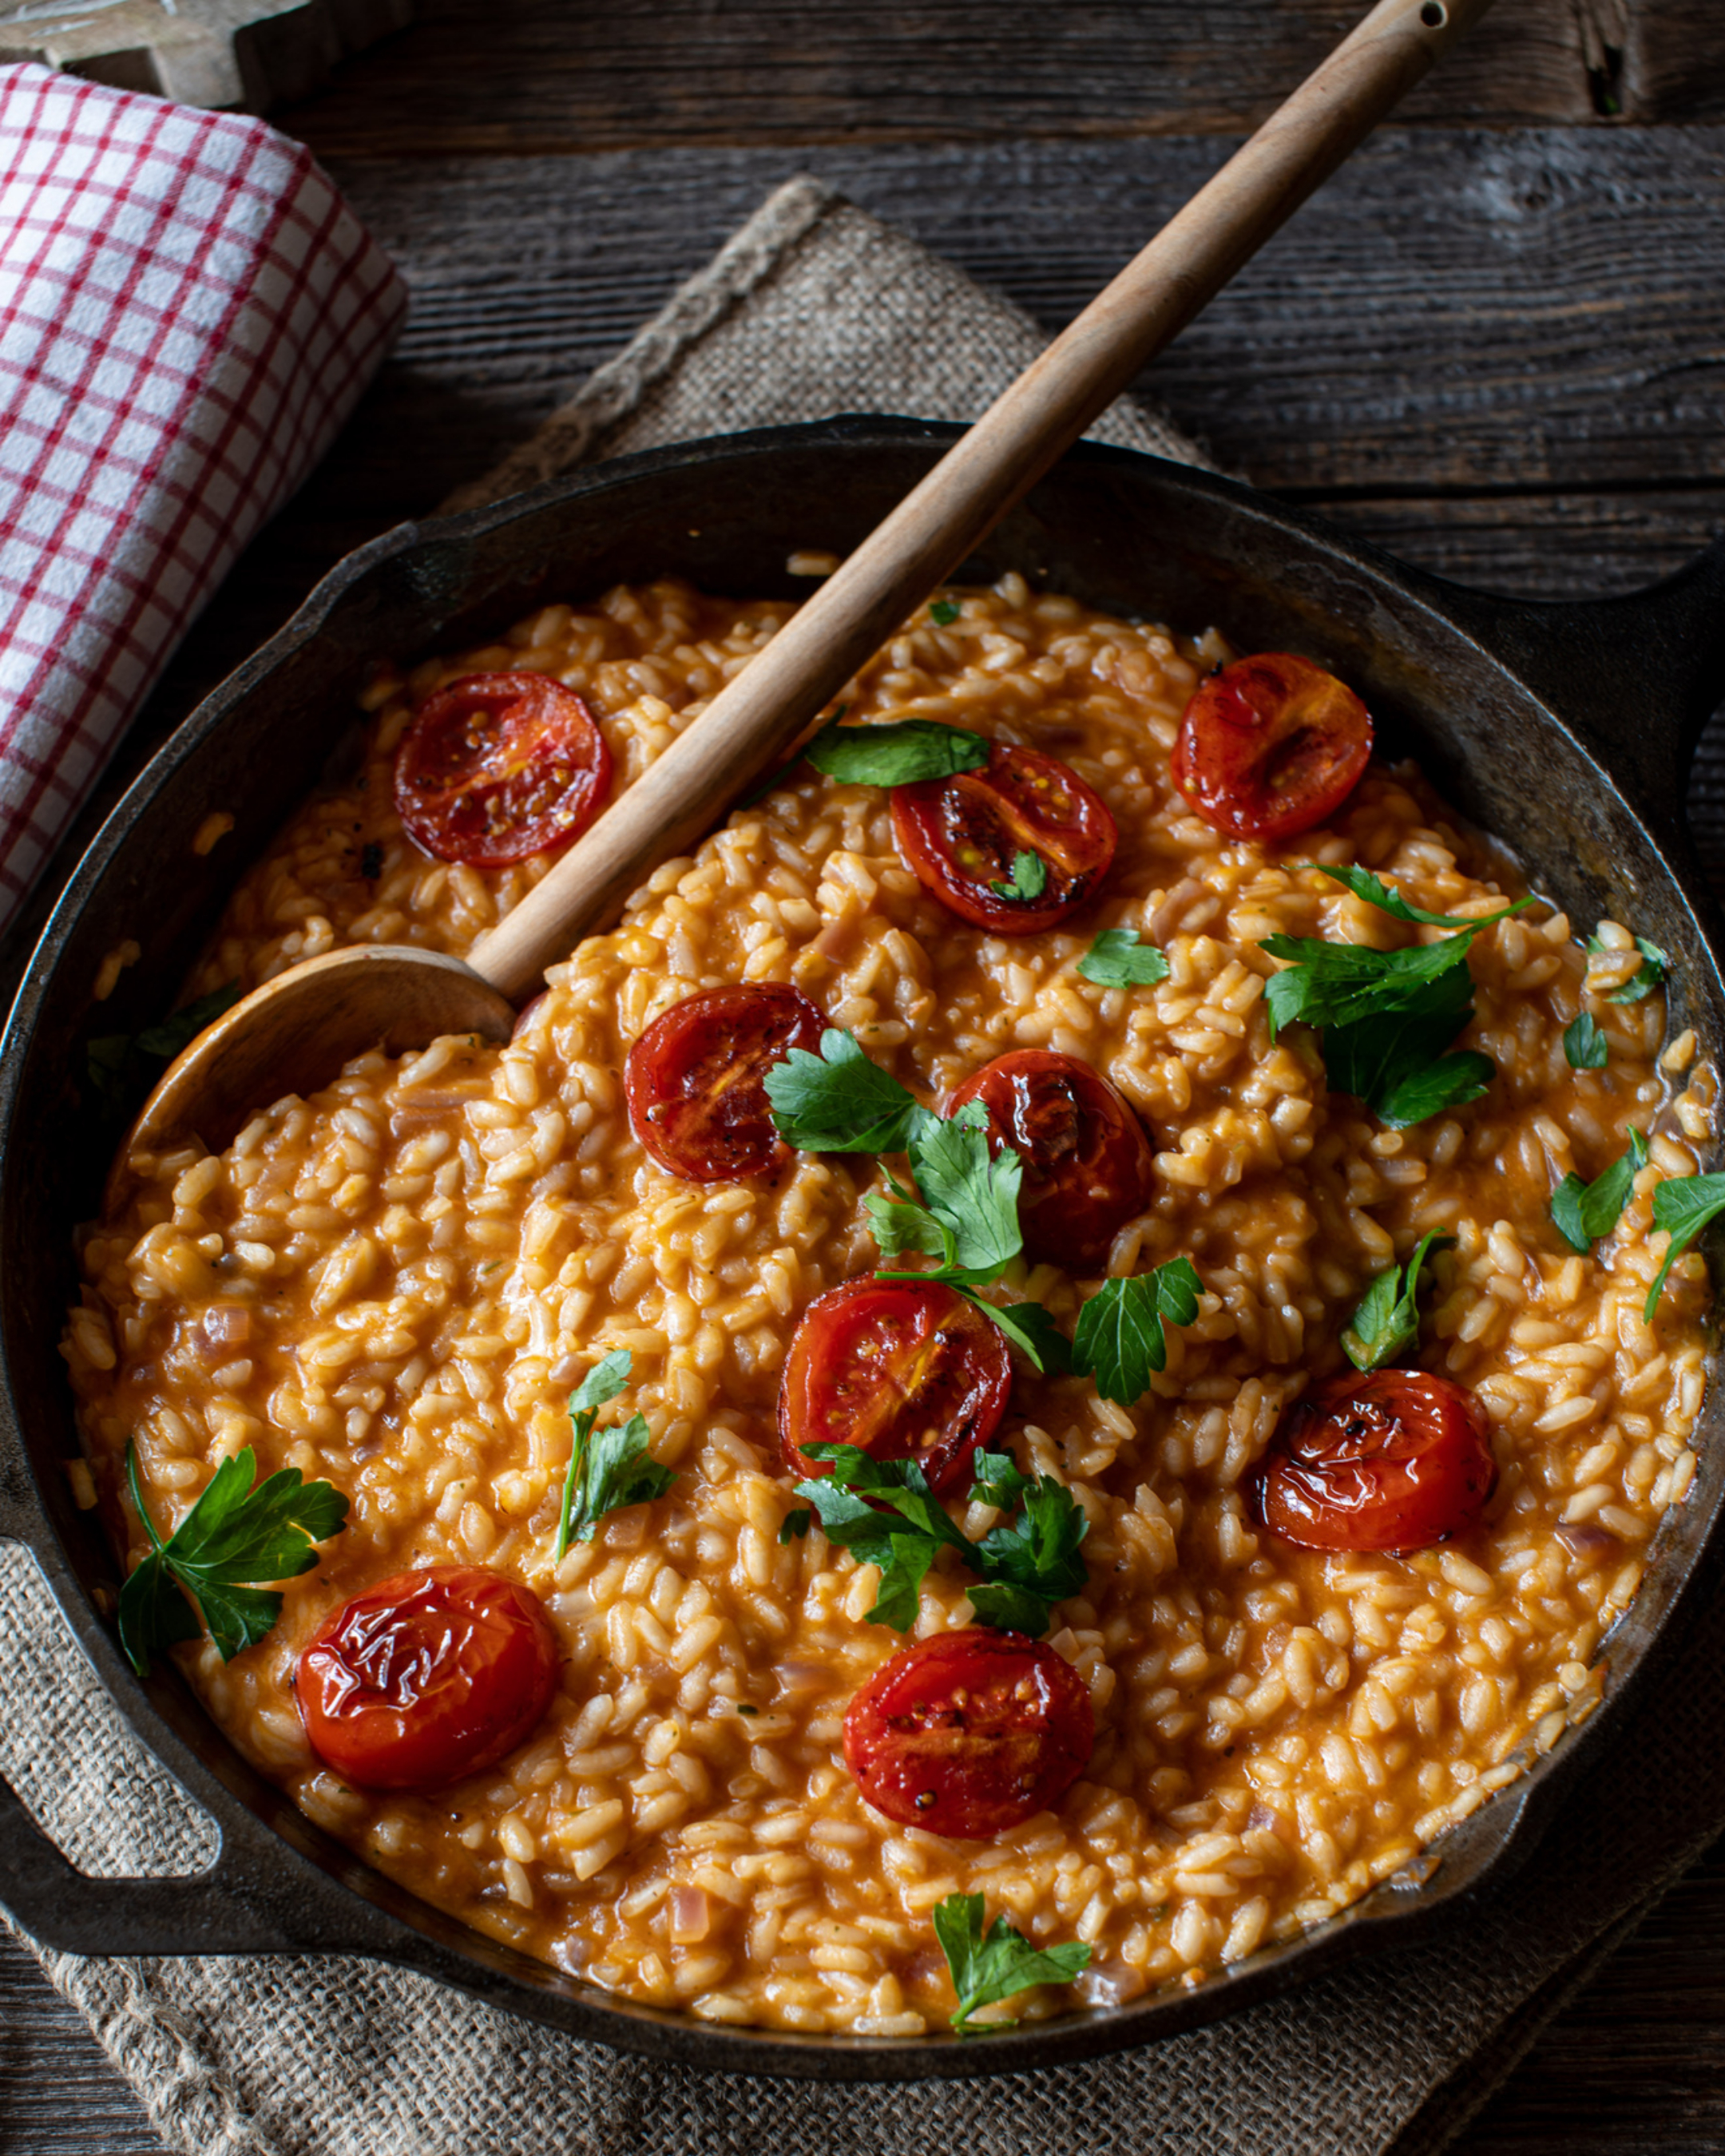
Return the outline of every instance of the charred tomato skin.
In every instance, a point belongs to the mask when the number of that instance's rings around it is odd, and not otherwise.
[[[987,765],[950,777],[893,788],[890,802],[896,841],[908,867],[944,906],[971,924],[998,934],[1027,934],[1056,926],[1093,897],[1106,876],[1118,840],[1114,818],[1102,800],[1070,766],[1037,750],[993,744]],[[990,886],[1013,882],[1017,854],[1034,853],[1042,862],[1047,880],[1034,897],[1004,898]]]
[[[1012,1050],[984,1065],[957,1089],[948,1104],[948,1114],[975,1099],[985,1106],[992,1147],[1010,1145],[1025,1163],[1018,1210],[1027,1255],[1083,1275],[1103,1267],[1118,1229],[1146,1209],[1154,1194],[1153,1152],[1136,1113],[1118,1091],[1083,1060],[1048,1050]]]
[[[522,1584],[477,1565],[418,1568],[382,1581],[331,1611],[303,1650],[293,1678],[296,1702],[311,1748],[326,1766],[353,1787],[377,1790],[429,1791],[490,1768],[522,1743],[542,1717],[557,1686],[560,1656],[556,1635],[540,1600]]]
[[[1174,783],[1191,807],[1209,824],[1229,835],[1272,843],[1291,838],[1325,820],[1348,797],[1365,770],[1373,744],[1373,721],[1359,697],[1337,677],[1295,654],[1268,652],[1238,660],[1208,676],[1195,690],[1183,716],[1170,765]]]
[[[393,769],[394,804],[410,837],[433,857],[482,869],[498,869],[569,843],[586,827],[610,791],[614,768],[608,748],[588,707],[575,692],[547,676],[526,672],[466,675],[436,691],[419,707],[398,747]]]
[[[802,1448],[814,1442],[852,1444],[877,1459],[911,1459],[919,1464],[936,1495],[957,1494],[968,1485],[973,1454],[992,1437],[1005,1411],[1013,1383],[1009,1353],[999,1329],[951,1287],[937,1283],[883,1281],[870,1276],[845,1282],[817,1298],[804,1312],[789,1348],[779,1396],[779,1426],[785,1466],[798,1477],[829,1474],[830,1463],[809,1459]]]
[[[1473,1393],[1445,1378],[1414,1370],[1386,1368],[1363,1376],[1341,1376],[1318,1385],[1286,1412],[1250,1486],[1254,1507],[1262,1525],[1297,1547],[1330,1551],[1411,1551],[1452,1539],[1475,1524],[1490,1500],[1498,1479],[1486,1410]]]
[[[1056,1803],[1083,1772],[1094,1747],[1095,1725],[1088,1689],[1054,1648],[1016,1633],[974,1627],[923,1640],[891,1659],[853,1696],[843,1726],[845,1760],[868,1804],[892,1821],[953,1839],[980,1840],[1005,1832]]]
[[[625,1091],[632,1129],[651,1159],[671,1174],[701,1183],[776,1173],[793,1156],[773,1126],[764,1085],[767,1071],[795,1047],[818,1054],[825,1021],[818,1009],[798,990],[782,983],[734,984],[698,993],[663,1013],[649,1024],[629,1050],[625,1066]]]

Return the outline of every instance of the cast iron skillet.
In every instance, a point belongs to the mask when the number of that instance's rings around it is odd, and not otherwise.
[[[1404,1943],[1524,1855],[1579,1764],[1608,1739],[1618,1706],[1697,1582],[1725,1491],[1724,1387],[1709,1387],[1691,1496],[1661,1535],[1644,1590],[1603,1651],[1610,1672],[1605,1707],[1414,1866],[1323,1928],[1180,1991],[982,2039],[872,2040],[737,2031],[617,2000],[470,1931],[368,1870],[248,1767],[168,1668],[137,1681],[96,1604],[113,1601],[117,1570],[93,1517],[73,1508],[63,1464],[76,1450],[57,1340],[74,1288],[71,1229],[94,1212],[105,1163],[80,1083],[87,1037],[146,1025],[165,1011],[230,887],[337,749],[372,661],[474,642],[547,599],[675,570],[719,593],[795,595],[783,565],[793,547],[850,548],[909,490],[956,430],[866,418],[728,438],[629,459],[462,517],[388,534],[338,567],[285,629],[203,706],[134,784],[88,854],[44,932],[0,1050],[0,1533],[29,1545],[80,1642],[131,1727],[218,1822],[222,1848],[208,1872],[187,1881],[91,1880],[73,1871],[0,1784],[0,1899],[35,1937],[61,1950],[131,1954],[354,1951],[419,1969],[534,2020],[677,2063],[810,2077],[889,2080],[1025,2069],[1142,2043],[1236,2010],[1373,1945]],[[1085,444],[1065,457],[961,574],[978,581],[1013,568],[1108,610],[1222,629],[1239,649],[1289,647],[1322,660],[1366,695],[1387,752],[1414,749],[1449,798],[1515,848],[1534,882],[1585,928],[1604,914],[1630,924],[1673,955],[1671,1031],[1694,1025],[1711,1059],[1725,1060],[1720,927],[1682,824],[1683,778],[1702,723],[1725,687],[1725,540],[1660,587],[1612,602],[1533,606],[1461,590],[1220,479],[1157,459]],[[129,936],[144,949],[109,1003],[90,1004],[103,953]],[[189,843],[213,808],[234,814],[234,834],[203,857]]]

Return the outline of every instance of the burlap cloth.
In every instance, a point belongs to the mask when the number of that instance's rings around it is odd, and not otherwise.
[[[680,2156],[773,2146],[788,2156],[1073,2156],[1157,2150],[1247,2156],[1409,2156],[1443,2148],[1656,1895],[1725,1824],[1725,1767],[1717,1738],[1725,1699],[1725,1607],[1692,1609],[1679,1649],[1519,1876],[1451,1918],[1434,1943],[1374,1958],[1218,2025],[1125,2057],[1041,2073],[921,2087],[819,2087],[696,2074],[613,2053],[509,2019],[423,1979],[352,1958],[126,1961],[38,1953],[140,2095],[167,2146],[199,2156]],[[598,372],[531,444],[460,498],[483,501],[582,460],[715,432],[865,409],[942,418],[971,418],[1040,343],[1034,324],[904,239],[806,180],[783,188],[619,359]],[[0,1545],[0,1767],[74,1861],[92,1873],[193,1871],[213,1856],[214,1829],[132,1739],[63,1630],[30,1560]],[[1102,439],[1195,461],[1199,453],[1164,420],[1123,401],[1094,430]]]

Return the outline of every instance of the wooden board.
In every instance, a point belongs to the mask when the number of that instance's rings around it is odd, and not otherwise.
[[[1226,463],[1303,501],[1358,509],[1373,526],[1406,534],[1447,493],[1516,497],[1513,581],[1525,589],[1573,590],[1608,572],[1586,564],[1586,525],[1630,533],[1635,567],[1660,557],[1649,512],[1606,506],[1613,489],[1653,490],[1686,543],[1721,513],[1725,485],[1725,128],[1607,132],[1397,130],[1378,137],[1315,198],[1148,373],[1144,385]],[[392,507],[413,514],[474,470],[626,338],[786,175],[809,168],[1055,326],[1069,318],[1224,154],[1219,143],[1151,139],[1133,144],[679,151],[493,161],[337,160],[331,168],[357,209],[408,270],[414,296],[394,392],[418,403],[421,450]],[[1544,500],[1564,536],[1543,560],[1532,537]],[[1442,566],[1465,574],[1466,547],[1447,549]]]
[[[411,49],[363,60],[295,121],[321,156],[379,150],[406,154],[595,151],[665,144],[760,145],[812,140],[980,141],[1233,131],[1255,124],[1359,18],[1360,0],[946,0],[938,8],[906,0],[612,0],[571,17],[568,0],[508,0],[487,13],[485,97],[474,96],[474,40],[464,0],[425,0]],[[1409,100],[1409,118],[1453,124],[1589,123],[1611,110],[1634,121],[1725,113],[1725,8],[1717,0],[1499,0],[1490,16]]]
[[[120,88],[165,96],[193,105],[263,112],[279,103],[303,96],[327,82],[337,62],[409,22],[413,0],[94,0],[60,6],[39,0],[8,0],[0,6],[0,61],[39,61]]]

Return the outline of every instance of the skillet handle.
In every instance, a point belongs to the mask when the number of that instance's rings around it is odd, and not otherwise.
[[[91,1876],[78,1871],[39,1829],[15,1792],[0,1779],[0,1907],[39,1944],[53,1950],[85,1954],[149,1956],[305,1951],[320,1943],[294,1936],[247,1893],[244,1878],[233,1876],[225,1849],[208,1871],[188,1877],[110,1878]]]
[[[1725,696],[1725,532],[1662,582],[1621,597],[1592,601],[1528,602],[1449,586],[1445,597],[1448,609],[1558,716],[1582,732],[1620,789],[1652,826],[1674,839],[1686,833],[1684,805],[1691,762],[1707,720]]]
[[[193,1876],[104,1878],[80,1872],[41,1830],[14,1789],[0,1775],[0,1907],[40,1945],[61,1952],[143,1956],[269,1953],[365,1953],[398,1960],[402,1954],[382,1914],[301,1855],[291,1854],[192,1753],[146,1697],[128,1715],[137,1733],[173,1778],[218,1823],[221,1845],[212,1866]],[[69,1630],[110,1693],[136,1682],[109,1631],[88,1611],[28,1477],[21,1440],[8,1416],[0,1412],[0,1538],[28,1549]]]

